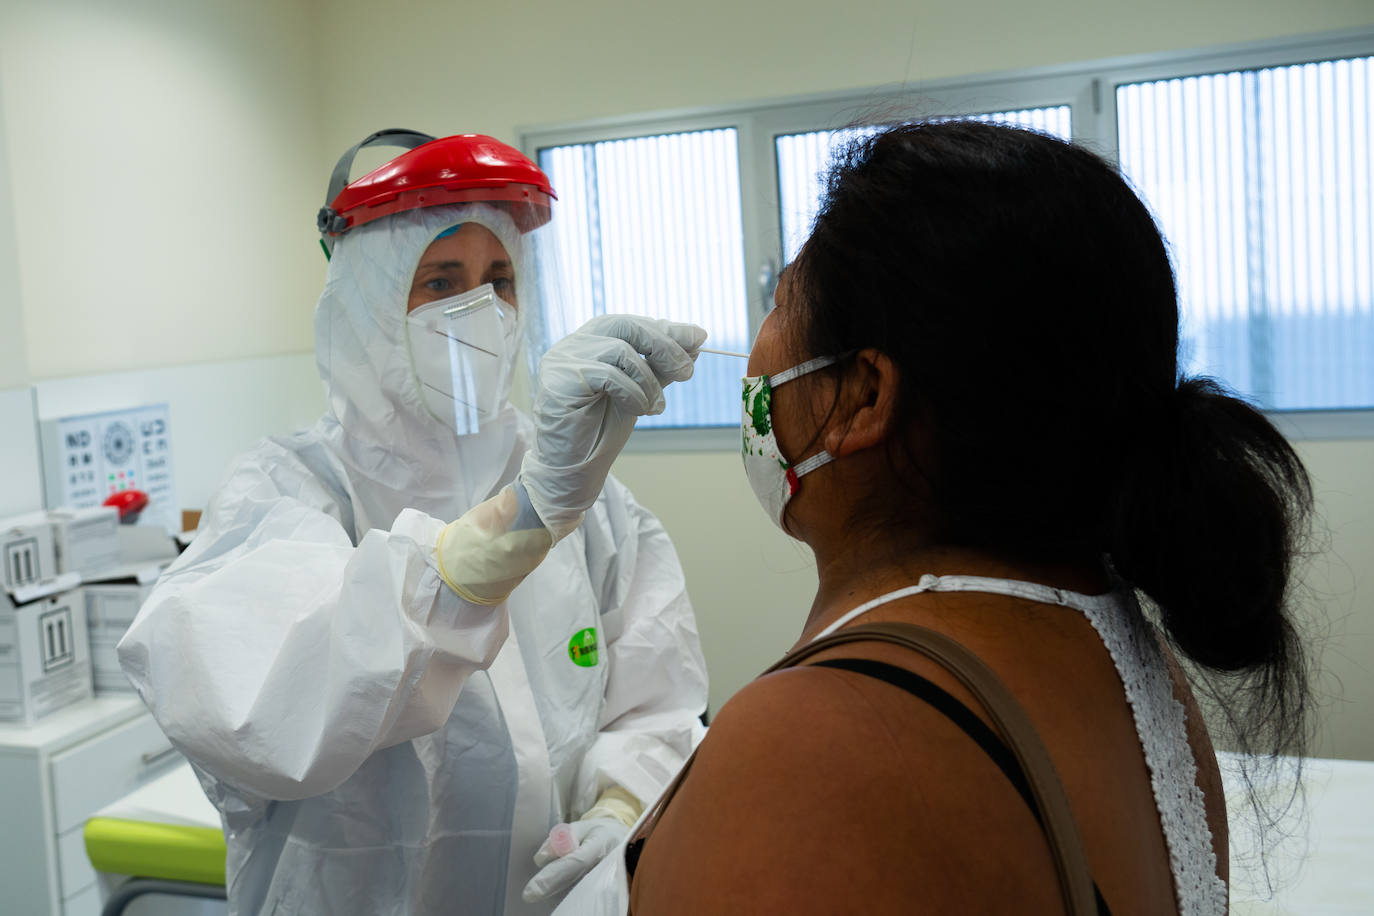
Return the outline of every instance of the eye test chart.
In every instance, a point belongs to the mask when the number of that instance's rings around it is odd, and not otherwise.
[[[148,496],[149,503],[138,518],[139,525],[160,525],[172,535],[180,530],[180,511],[175,492],[168,404],[158,404],[123,410],[42,420],[40,430],[45,495],[48,507],[84,508],[102,505],[109,497],[130,490],[140,490]]]

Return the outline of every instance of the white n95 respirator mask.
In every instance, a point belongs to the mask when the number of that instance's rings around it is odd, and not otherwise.
[[[498,296],[490,283],[473,290],[421,306],[407,314],[406,329],[413,369],[426,407],[432,415],[460,436],[476,434],[481,426],[497,415],[509,399],[515,356],[518,323],[515,308]]]
[[[754,492],[770,518],[785,532],[783,517],[786,505],[798,490],[801,477],[833,460],[832,456],[824,450],[794,465],[782,456],[774,434],[771,406],[772,391],[783,384],[837,362],[835,357],[818,357],[774,375],[743,378],[742,454],[747,478]]]

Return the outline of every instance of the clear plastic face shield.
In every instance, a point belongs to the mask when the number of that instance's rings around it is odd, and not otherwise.
[[[427,412],[459,436],[472,436],[508,406],[523,365],[533,369],[544,349],[545,306],[561,285],[547,225],[520,232],[521,215],[502,205],[468,204],[452,212],[462,221],[439,232],[417,261],[407,308],[406,339],[417,385]]]
[[[519,344],[517,308],[500,297],[490,281],[461,294],[431,302],[411,310],[407,317],[407,335],[416,376],[427,410],[459,436],[472,435],[499,413],[508,401]]]

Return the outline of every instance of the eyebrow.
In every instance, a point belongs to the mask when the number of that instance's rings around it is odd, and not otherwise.
[[[466,266],[464,262],[456,260],[448,260],[444,261],[428,262],[421,263],[416,270],[428,269],[447,270],[462,269]],[[512,266],[509,261],[502,260],[491,262],[490,267],[494,269],[508,269]]]

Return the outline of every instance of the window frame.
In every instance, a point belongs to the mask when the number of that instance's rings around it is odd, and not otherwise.
[[[729,127],[737,131],[748,328],[753,336],[771,304],[772,280],[782,265],[783,245],[776,144],[777,136],[854,126],[865,116],[899,115],[937,117],[1068,105],[1073,139],[1113,162],[1119,161],[1116,94],[1121,85],[1374,55],[1374,27],[1201,48],[1169,51],[963,76],[924,82],[917,86],[895,85],[769,100],[700,107],[519,128],[519,147],[536,162],[542,148]],[[1293,441],[1325,439],[1374,439],[1374,409],[1304,410],[1265,410],[1265,414]],[[626,450],[637,452],[718,451],[737,449],[740,435],[732,426],[636,430]]]

